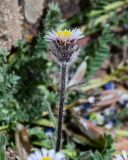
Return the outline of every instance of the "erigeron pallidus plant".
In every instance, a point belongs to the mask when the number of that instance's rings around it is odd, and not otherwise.
[[[62,136],[62,130],[63,118],[63,114],[65,98],[65,93],[67,85],[68,79],[68,70],[71,65],[76,59],[79,54],[80,50],[80,47],[78,43],[78,40],[84,37],[84,36],[80,30],[78,29],[73,29],[72,31],[68,30],[64,29],[66,30],[60,30],[48,32],[46,36],[45,35],[46,40],[50,42],[50,50],[56,61],[59,64],[60,68],[61,75],[60,84],[60,92],[59,111],[58,123],[57,132],[57,136],[56,147],[56,151],[60,151],[61,150]]]

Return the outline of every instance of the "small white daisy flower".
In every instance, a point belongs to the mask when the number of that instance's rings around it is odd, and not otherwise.
[[[116,158],[113,160],[128,160],[128,156],[126,152],[127,151],[122,151],[122,155],[116,155]]]
[[[77,44],[77,40],[84,37],[84,36],[80,30],[78,29],[73,29],[72,31],[68,30],[64,29],[66,30],[62,30],[52,31],[48,33],[47,34],[45,37],[46,40],[50,42],[51,42],[51,51],[54,56],[59,63],[60,64],[64,63],[69,64],[69,62],[70,62],[74,61],[77,56],[79,52],[80,47],[78,43]]]
[[[57,152],[57,154],[54,149],[49,150],[49,151],[46,149],[42,148],[41,150],[38,150],[28,156],[27,160],[66,160],[66,156],[61,152]]]
[[[75,41],[79,39],[84,37],[82,33],[79,29],[73,29],[72,31],[68,30],[64,29],[66,30],[57,30],[56,32],[54,31],[49,32],[46,36],[47,41],[58,41],[63,44],[63,43],[67,43],[72,41],[73,39]]]

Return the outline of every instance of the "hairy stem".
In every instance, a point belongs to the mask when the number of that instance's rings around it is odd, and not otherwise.
[[[61,149],[62,137],[62,131],[63,117],[64,102],[65,100],[65,90],[66,76],[66,72],[67,68],[66,64],[62,64],[61,69],[61,79],[60,94],[60,98],[59,113],[58,121],[57,136],[56,147],[56,151],[59,151]]]

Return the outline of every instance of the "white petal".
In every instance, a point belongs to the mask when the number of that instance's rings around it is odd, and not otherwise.
[[[41,148],[42,156],[43,157],[47,157],[48,155],[48,150],[44,148],[42,150]]]
[[[27,160],[37,160],[37,158],[35,154],[36,153],[34,153],[30,154],[27,158]]]
[[[79,39],[84,37],[84,36],[80,30],[79,29],[75,29],[73,30],[72,31],[72,36],[70,37],[71,41],[73,39]]]
[[[55,32],[51,31],[52,32],[48,32],[45,37],[47,41],[48,40],[52,40],[56,39],[57,36],[56,36]]]
[[[46,35],[45,38],[47,41],[56,40],[56,37],[52,37],[48,35]]]
[[[48,156],[52,158],[54,158],[55,154],[55,150],[53,149],[49,151]]]
[[[79,35],[82,33],[79,29],[75,29],[71,31],[74,33],[72,34],[77,33]]]
[[[41,159],[42,157],[42,155],[40,150],[36,150],[38,151],[35,151],[35,156],[37,159]]]
[[[55,33],[51,32],[52,33],[48,34],[50,37],[56,37]]]
[[[127,159],[127,155],[126,151],[122,151],[124,159]]]
[[[120,155],[116,155],[117,160],[123,160],[123,159]]]
[[[50,33],[46,35],[45,38],[45,39],[49,41],[50,40],[55,40],[56,38],[55,34],[51,33]]]
[[[57,154],[56,152],[55,159],[53,160],[64,160],[66,158],[64,154],[60,152],[58,152]]]

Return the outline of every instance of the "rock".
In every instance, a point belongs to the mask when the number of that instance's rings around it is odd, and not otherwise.
[[[21,39],[22,35],[21,33],[22,31],[22,26],[21,28],[22,21],[22,17],[20,13],[20,9],[18,4],[18,0],[13,0],[13,4],[12,1],[8,0],[0,0],[0,47],[2,48],[6,48],[10,49],[13,44],[15,44],[18,39]]]
[[[24,0],[24,11],[26,20],[30,23],[35,24],[42,14],[44,8],[44,4],[45,0]]]

